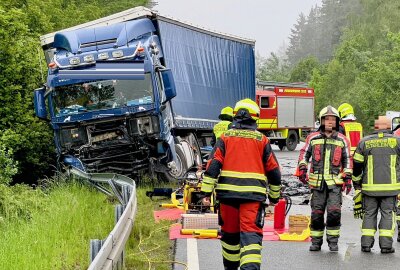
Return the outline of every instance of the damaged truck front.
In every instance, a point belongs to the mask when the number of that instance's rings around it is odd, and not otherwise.
[[[254,42],[221,35],[163,17],[143,7],[140,7],[40,37],[48,66],[48,76],[45,86],[35,90],[35,112],[38,117],[50,121],[55,135],[55,142],[59,163],[76,167],[87,172],[115,172],[137,178],[139,172],[149,170],[168,180],[181,176],[189,169],[201,165],[201,147],[207,145],[220,108],[233,104],[238,100],[245,97],[254,98],[255,81],[254,62]]]

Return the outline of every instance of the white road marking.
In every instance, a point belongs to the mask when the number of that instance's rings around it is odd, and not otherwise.
[[[199,270],[199,261],[198,254],[197,239],[192,238],[188,238],[187,241],[187,255],[188,269],[191,270]]]

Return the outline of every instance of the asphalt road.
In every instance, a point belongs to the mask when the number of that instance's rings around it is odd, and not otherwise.
[[[321,252],[308,252],[310,242],[304,242],[264,241],[263,244],[262,256],[263,260],[261,269],[265,270],[284,269],[322,269],[330,270],[343,269],[347,270],[370,269],[400,269],[400,243],[394,241],[394,246],[398,252],[391,254],[381,254],[376,236],[375,245],[371,253],[362,253],[360,243],[361,234],[360,229],[361,221],[353,219],[351,197],[345,195],[342,212],[342,221],[341,236],[339,240],[339,252],[330,252],[325,241]],[[218,240],[194,239],[177,239],[176,244],[175,261],[183,262],[187,264],[189,270],[214,270],[223,269],[221,250],[220,244]],[[292,152],[285,151],[281,151],[276,147],[273,148],[275,152],[282,169],[282,173],[283,177],[291,177],[295,167],[299,153],[300,145],[297,150]],[[309,206],[296,205],[291,208],[290,214],[301,213],[309,215],[311,211]],[[185,266],[175,265],[173,270],[184,270]]]

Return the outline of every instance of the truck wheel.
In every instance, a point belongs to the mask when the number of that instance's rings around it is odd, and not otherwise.
[[[187,171],[187,166],[185,160],[185,156],[181,149],[177,147],[175,149],[177,157],[176,164],[176,170],[169,170],[163,173],[159,173],[158,176],[160,181],[165,182],[170,182],[172,183],[177,182],[177,178],[182,177],[184,176]]]
[[[283,151],[283,150],[286,145],[286,141],[278,141],[278,146],[281,151]]]
[[[286,146],[289,151],[294,151],[296,148],[299,140],[297,132],[293,130],[289,130],[287,139],[286,140]]]

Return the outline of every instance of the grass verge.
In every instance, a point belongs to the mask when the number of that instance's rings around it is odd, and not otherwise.
[[[25,193],[25,202],[11,199],[7,196],[7,200],[1,197],[0,204],[3,204],[2,214],[15,208],[15,204],[24,204],[27,200],[31,206],[28,212],[28,218],[3,218],[0,231],[0,269],[33,269],[87,269],[89,262],[89,239],[104,239],[114,227],[114,207],[108,201],[106,196],[101,193],[82,184],[72,182],[53,187],[49,193],[45,194],[39,190],[31,190]],[[10,205],[4,205],[4,201]]]
[[[156,199],[153,201],[146,197],[145,192],[152,188],[140,188],[137,190],[138,206],[138,210],[135,221],[133,231],[126,247],[126,260],[125,264],[127,269],[138,270],[168,270],[172,269],[172,263],[174,255],[174,242],[169,239],[169,228],[173,221],[161,221],[157,223],[154,221],[153,210],[158,208],[161,201]]]

